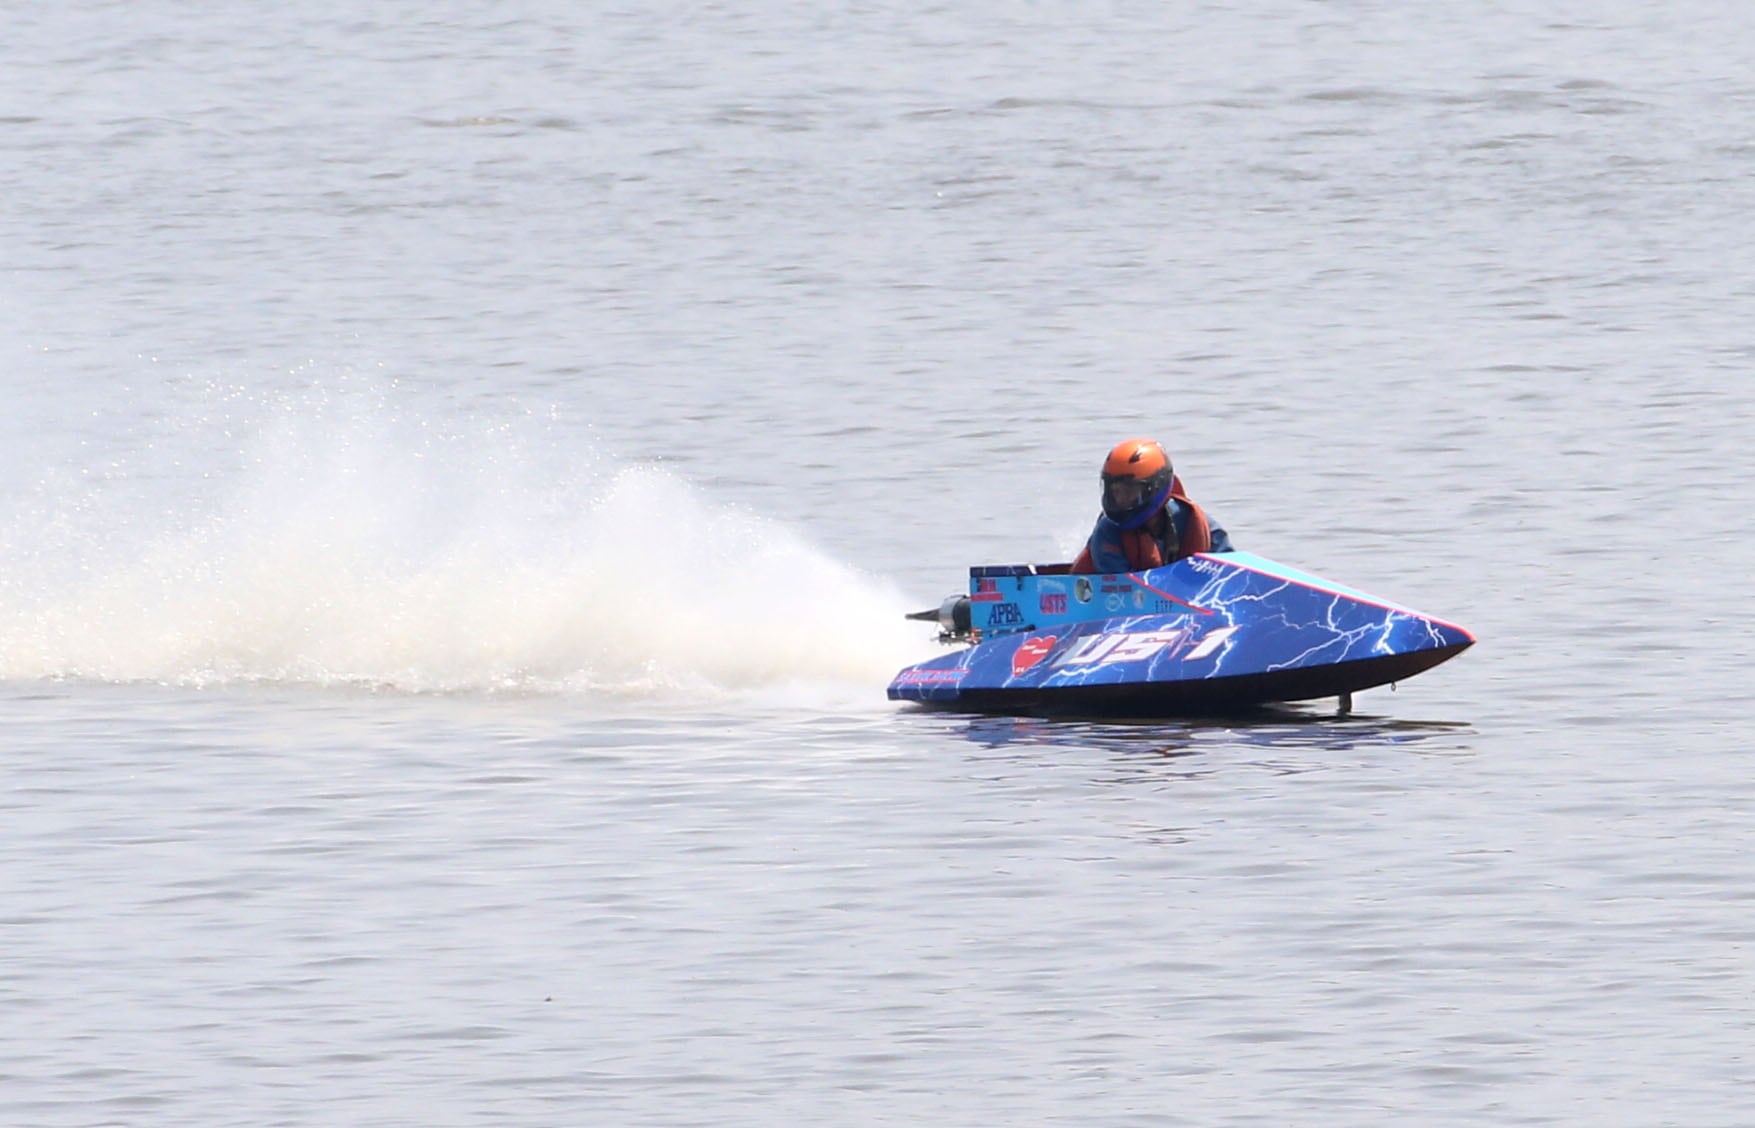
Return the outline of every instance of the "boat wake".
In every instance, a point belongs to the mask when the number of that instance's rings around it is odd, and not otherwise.
[[[202,686],[255,683],[361,686],[408,692],[526,692],[632,696],[771,696],[795,687],[857,686],[861,698],[875,698],[898,663],[920,657],[921,633],[901,618],[907,602],[884,582],[830,558],[794,530],[724,503],[657,465],[603,469],[549,437],[533,443],[501,422],[440,434],[420,420],[364,423],[322,412],[283,420],[250,438],[229,457],[138,450],[118,459],[45,475],[18,492],[0,517],[0,679],[83,679]]]

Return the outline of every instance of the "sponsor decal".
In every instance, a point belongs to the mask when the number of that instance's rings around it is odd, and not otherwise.
[[[1159,597],[1164,601],[1198,612],[1204,615],[1210,615],[1214,613],[1211,609],[1200,607],[1176,596],[1171,593],[1152,586],[1141,581],[1141,587]]]
[[[897,684],[913,684],[959,682],[965,677],[968,671],[963,668],[935,668],[931,669],[911,669],[902,671],[895,679]]]
[[[1082,604],[1089,603],[1092,597],[1092,584],[1087,578],[1081,577],[1075,581],[1074,590],[1075,598]]]
[[[1040,596],[1039,611],[1044,614],[1056,615],[1067,613],[1069,608],[1068,597],[1065,593],[1053,592],[1043,592]]]
[[[999,601],[1003,598],[998,589],[997,581],[992,578],[978,578],[976,591],[971,594],[971,602],[994,602]]]
[[[986,623],[987,628],[1005,626],[1021,626],[1025,623],[1020,604],[1013,602],[1000,602],[993,604],[990,608]]]
[[[1020,676],[1041,661],[1052,649],[1058,637],[1053,635],[1028,637],[1012,655],[1012,671],[1014,677]]]
[[[1117,612],[1122,608],[1124,602],[1123,598],[1120,594],[1114,593],[1110,593],[1105,598],[1105,609],[1112,613]]]

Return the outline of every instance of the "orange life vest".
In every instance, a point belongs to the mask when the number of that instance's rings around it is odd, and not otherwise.
[[[1122,532],[1123,548],[1131,566],[1137,570],[1158,567],[1195,553],[1211,551],[1211,538],[1208,520],[1200,507],[1185,496],[1173,493],[1170,498],[1187,506],[1187,512],[1175,554],[1166,558],[1163,546],[1157,537],[1143,527]],[[1166,534],[1174,530],[1167,511],[1163,517],[1167,525]]]
[[[1186,507],[1186,513],[1176,552],[1166,558],[1163,544],[1149,529],[1156,519],[1139,528],[1121,531],[1121,546],[1131,568],[1137,570],[1159,567],[1195,553],[1211,551],[1211,535],[1208,519],[1200,506],[1179,492],[1173,492],[1168,496]],[[1070,567],[1072,573],[1090,573],[1095,570],[1088,543]],[[1167,525],[1166,533],[1174,527],[1167,508],[1160,514]]]

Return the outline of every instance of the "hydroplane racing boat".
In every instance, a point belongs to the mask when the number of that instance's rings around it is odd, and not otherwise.
[[[940,624],[939,640],[962,649],[900,670],[888,687],[888,698],[961,711],[1039,715],[1154,716],[1235,711],[1265,704],[1338,697],[1342,714],[1350,711],[1352,693],[1409,678],[1460,653],[1476,640],[1461,627],[1247,552],[1196,554],[1163,567],[1133,573],[1073,575],[1066,564],[972,566],[967,594],[948,597],[939,607],[907,616]]]

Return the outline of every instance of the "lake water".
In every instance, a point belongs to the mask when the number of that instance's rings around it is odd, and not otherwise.
[[[1542,3],[1451,11],[1370,2],[816,7],[74,3],[13,11],[0,50],[0,719],[0,1121],[36,1125],[1746,1125],[1755,1122],[1755,763],[1751,751],[1755,288],[1755,11],[1729,4]],[[962,588],[968,564],[1069,558],[1094,519],[1101,454],[1129,434],[1157,435],[1238,545],[1467,625],[1479,646],[1339,719],[1321,702],[1253,720],[1114,725],[917,713],[884,700],[890,674],[936,646],[902,615]]]

